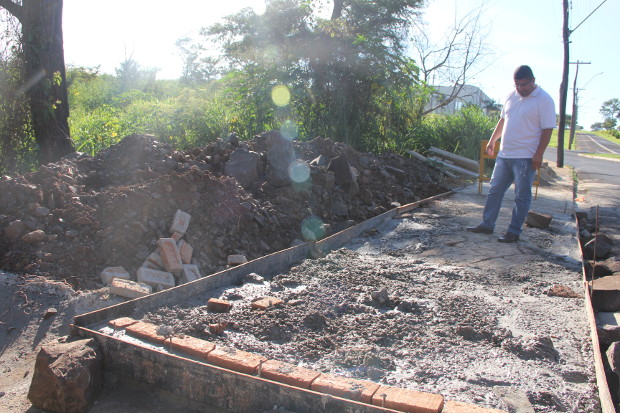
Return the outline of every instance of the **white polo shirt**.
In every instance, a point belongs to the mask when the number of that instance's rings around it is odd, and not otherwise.
[[[556,116],[554,103],[549,94],[537,86],[528,97],[521,97],[516,90],[510,93],[502,110],[501,116],[504,120],[500,149],[498,156],[505,158],[532,158],[538,146],[543,129],[552,129],[556,127]]]

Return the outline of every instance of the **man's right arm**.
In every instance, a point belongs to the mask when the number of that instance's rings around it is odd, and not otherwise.
[[[504,118],[500,118],[488,143],[486,149],[487,154],[490,156],[494,156],[495,154],[494,152],[495,144],[497,141],[501,136],[503,129],[504,122]]]

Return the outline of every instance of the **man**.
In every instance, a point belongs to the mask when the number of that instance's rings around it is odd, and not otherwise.
[[[511,243],[518,241],[522,226],[528,214],[532,196],[531,190],[536,170],[542,166],[543,156],[556,123],[555,107],[552,98],[536,84],[532,70],[529,66],[523,65],[517,68],[514,73],[515,90],[507,98],[497,125],[486,148],[487,154],[493,156],[495,143],[501,137],[500,151],[497,155],[484,210],[482,223],[477,226],[467,228],[470,232],[489,234],[493,233],[505,192],[514,182],[515,186],[515,200],[511,222],[505,235],[498,238],[498,242]]]

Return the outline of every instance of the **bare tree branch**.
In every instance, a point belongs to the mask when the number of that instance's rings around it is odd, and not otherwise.
[[[1,7],[5,9],[12,15],[16,18],[21,21],[23,17],[23,7],[16,3],[10,0],[0,0],[0,7]]]
[[[445,86],[445,90],[450,87],[451,93],[429,107],[421,108],[419,115],[423,116],[449,104],[458,98],[467,97],[461,94],[464,87],[470,79],[480,72],[474,69],[485,55],[489,54],[488,46],[484,40],[485,34],[481,29],[481,19],[483,12],[483,5],[460,17],[455,15],[455,24],[445,33],[443,41],[439,44],[433,44],[423,28],[412,37],[415,58],[420,68],[420,77],[424,84],[430,86]]]

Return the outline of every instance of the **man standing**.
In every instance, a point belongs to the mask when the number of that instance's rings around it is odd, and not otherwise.
[[[498,238],[498,242],[511,243],[518,241],[522,226],[528,214],[532,196],[531,190],[536,170],[542,166],[543,156],[556,123],[555,106],[551,97],[535,83],[533,72],[529,66],[523,65],[517,68],[514,73],[515,90],[507,98],[498,122],[485,151],[490,155],[494,155],[494,147],[497,140],[501,137],[500,151],[497,155],[484,210],[482,223],[477,226],[467,228],[470,232],[489,234],[493,233],[505,192],[514,182],[515,186],[515,202],[512,212],[512,220],[505,235]]]

